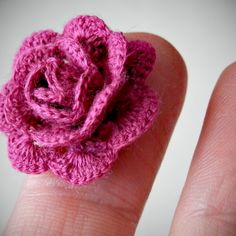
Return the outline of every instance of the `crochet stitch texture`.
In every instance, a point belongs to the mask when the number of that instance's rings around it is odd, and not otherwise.
[[[109,171],[117,157],[118,150],[132,142],[149,128],[158,110],[157,98],[154,92],[145,84],[145,80],[152,69],[156,57],[154,48],[148,43],[143,41],[127,41],[121,32],[114,32],[109,29],[102,20],[95,16],[79,16],[66,23],[62,35],[51,30],[46,30],[34,33],[24,40],[14,59],[12,77],[3,88],[0,94],[0,130],[6,133],[8,137],[9,158],[14,168],[20,171],[30,174],[38,174],[49,170],[64,179],[74,184],[83,184],[99,177]]]

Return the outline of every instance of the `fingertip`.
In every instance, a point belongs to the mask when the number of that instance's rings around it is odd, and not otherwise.
[[[235,229],[235,220],[236,210],[234,202],[236,198],[235,185],[235,178],[236,168],[235,159],[236,121],[235,117],[236,111],[236,63],[232,63],[224,69],[216,85],[210,100],[200,137],[198,142],[187,178],[173,221],[170,235],[182,235],[187,233],[189,235],[234,235]],[[184,223],[185,227],[181,227]]]
[[[230,113],[234,107],[234,103],[236,105],[235,95],[236,85],[236,62],[233,62],[224,69],[220,75],[218,80],[213,91],[209,104],[206,115],[204,125],[206,124],[209,119],[211,119],[211,117],[215,115],[220,119],[221,115],[225,113],[225,109],[227,109]],[[211,125],[215,125],[212,122]],[[228,108],[231,107],[231,109]]]
[[[234,83],[236,86],[235,80],[236,82],[236,62],[232,62],[234,63],[229,64],[221,73],[217,82],[214,89],[211,100],[215,97],[217,97],[213,95],[225,88],[229,86],[234,86]]]
[[[151,33],[141,32],[135,32],[131,33],[127,33],[126,36],[128,40],[143,40],[150,43],[154,47],[156,51],[157,59],[154,66],[153,71],[150,76],[149,83],[161,92],[164,88],[166,84],[173,84],[177,89],[180,97],[181,95],[183,98],[186,92],[187,84],[187,69],[186,64],[183,58],[178,50],[168,41],[160,36]],[[168,73],[177,75],[173,77],[170,74],[171,82],[165,75]],[[162,82],[163,77],[166,79]]]
[[[157,58],[152,72],[148,78],[148,82],[153,89],[157,90],[160,98],[161,102],[164,101],[160,108],[161,113],[172,112],[176,112],[176,116],[178,116],[182,108],[186,92],[187,84],[187,68],[183,58],[177,49],[170,42],[163,38],[157,35],[148,33],[132,33],[132,37],[137,38],[139,37],[142,40],[144,40],[152,44],[156,51]],[[175,108],[173,110],[173,103]]]
[[[236,62],[232,62],[234,63],[229,64],[223,71],[221,75],[221,77],[224,76],[222,77],[226,76],[229,77],[227,76],[232,75],[236,76],[235,72],[236,70]]]

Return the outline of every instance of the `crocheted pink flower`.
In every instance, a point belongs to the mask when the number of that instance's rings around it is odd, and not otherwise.
[[[145,79],[151,71],[155,60],[155,51],[151,45],[142,41],[135,41],[127,42],[123,34],[111,31],[102,20],[94,16],[80,16],[73,19],[66,25],[62,34],[48,30],[37,32],[26,38],[15,57],[12,77],[2,90],[0,97],[0,129],[9,136],[9,157],[14,168],[22,172],[37,174],[50,170],[62,178],[75,184],[82,184],[98,177],[109,171],[113,162],[117,159],[117,151],[132,142],[149,128],[157,112],[157,99],[153,91],[145,85]]]

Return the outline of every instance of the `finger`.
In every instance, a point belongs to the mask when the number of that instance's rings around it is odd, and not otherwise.
[[[184,63],[178,52],[167,42],[161,38],[153,35],[141,33],[126,34],[129,39],[142,39],[151,42],[156,49],[157,53],[157,62],[153,71],[148,79],[148,83],[158,92],[161,100],[160,109],[160,114],[152,128],[136,142],[128,148],[119,153],[119,159],[114,165],[111,173],[87,185],[79,187],[73,187],[56,178],[51,174],[42,174],[38,176],[29,176],[26,181],[14,211],[10,219],[5,232],[6,235],[15,235],[23,233],[33,235],[56,235],[60,234],[67,235],[133,235],[146,199],[150,190],[157,170],[159,166],[183,103],[186,85],[186,71]]]
[[[176,211],[171,231],[171,235],[204,235],[225,236],[236,235],[236,144],[236,63],[228,67],[221,76],[214,90],[208,109],[202,131],[194,156],[185,186]]]

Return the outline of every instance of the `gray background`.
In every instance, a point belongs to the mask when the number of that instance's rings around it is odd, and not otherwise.
[[[167,235],[173,214],[186,177],[191,158],[198,138],[210,94],[219,75],[224,68],[235,60],[236,50],[236,0],[222,0],[195,1],[187,0],[172,1],[132,0],[107,1],[99,0],[43,0],[39,1],[33,0],[0,0],[0,85],[2,85],[9,79],[11,63],[15,52],[24,37],[37,30],[51,28],[57,31],[61,31],[64,24],[74,16],[81,14],[94,14],[104,19],[107,24],[114,30],[121,31],[145,31],[157,34],[169,40],[182,54],[187,64],[189,76],[188,90],[184,107],[160,170],[156,179],[139,224],[136,235]],[[7,149],[6,138],[1,134],[0,140],[0,232],[2,231],[16,200],[24,176],[11,169],[7,157]]]

